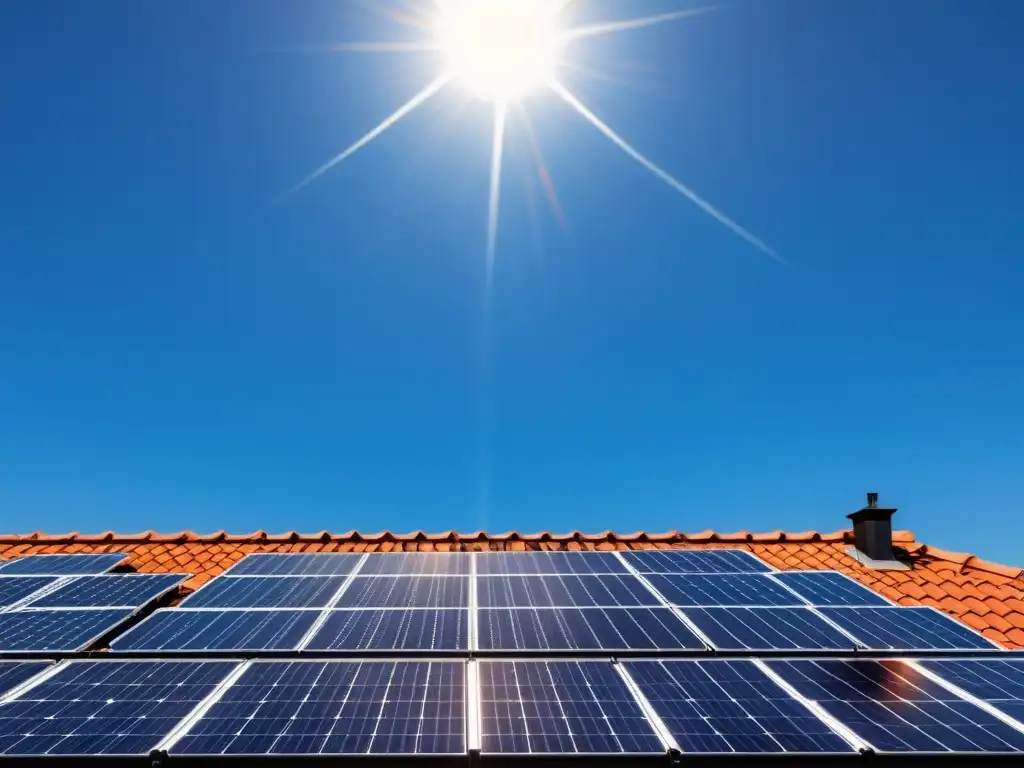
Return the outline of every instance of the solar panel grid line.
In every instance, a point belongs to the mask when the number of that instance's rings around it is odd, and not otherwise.
[[[812,607],[695,607],[682,610],[683,614],[700,629],[713,650],[749,654],[806,653],[853,651],[859,646],[848,634],[837,629],[816,614]]]
[[[813,606],[814,603],[796,590],[783,581],[777,578],[776,574],[766,574],[765,578],[776,585],[780,586],[788,592],[792,594],[799,600],[801,605]]]
[[[74,577],[28,576],[4,576],[0,572],[0,588],[10,583],[10,588],[17,588],[20,582],[30,582],[26,585],[20,585],[27,588],[35,584],[40,584],[37,588],[25,594],[7,605],[0,605],[0,612],[16,610],[29,604],[34,600],[51,593],[64,583],[72,581]],[[45,579],[54,579],[47,583]]]
[[[470,569],[468,598],[469,608],[467,631],[467,649],[471,653],[479,649],[479,620],[478,608],[479,604],[478,583],[477,558],[476,553],[470,553]]]
[[[241,662],[225,677],[207,697],[194,707],[192,711],[181,720],[176,727],[167,734],[154,748],[154,752],[160,752],[166,754],[181,738],[185,736],[198,721],[222,698],[225,693],[245,672],[255,661],[250,659]]]
[[[817,607],[864,607],[899,606],[896,602],[862,584],[848,574],[837,571],[823,570],[805,570],[801,571],[787,571],[771,574],[772,578],[803,597],[811,605]],[[850,597],[841,594],[837,596],[830,595],[831,600],[819,600],[813,592],[827,592],[833,589],[845,590]],[[827,584],[830,578],[840,582],[839,586]],[[813,581],[819,581],[818,585],[812,587]]]
[[[854,647],[868,648],[863,642],[848,630],[841,626],[819,610],[819,606],[810,606],[808,610],[842,635],[849,638]]]
[[[616,661],[611,665],[623,680],[627,688],[644,714],[653,726],[656,733],[663,743],[667,753],[680,753],[682,749],[664,722],[623,664]]]
[[[871,589],[854,578],[849,574],[839,571],[826,571],[829,573],[834,573],[848,581],[857,588],[867,589],[890,605],[895,606],[899,606],[899,603],[880,592]]]
[[[380,653],[392,651],[398,653],[421,652],[439,653],[446,652],[466,654],[469,650],[467,640],[468,609],[412,610],[397,609],[337,609],[332,611],[321,629],[303,650],[307,651]]]
[[[368,553],[308,552],[254,552],[246,555],[234,563],[215,578],[236,578],[242,576],[344,576],[354,571]],[[343,566],[347,563],[353,563],[351,568],[322,569],[312,568],[301,569],[302,564],[333,563]],[[291,569],[273,568],[274,563],[281,565],[287,563]]]
[[[869,650],[880,650],[892,654],[939,653],[1006,652],[1004,648],[969,625],[951,617],[933,606],[898,606],[852,608],[848,607],[816,607],[810,609],[848,636],[854,639],[862,647]],[[933,627],[907,627],[907,622],[893,630],[908,633],[920,639],[917,646],[903,646],[881,643],[875,644],[863,638],[872,636],[865,622],[870,619],[897,621],[915,614],[922,616],[932,616]],[[971,639],[960,645],[951,645],[955,641],[935,637],[936,633],[943,632],[958,634]],[[848,617],[851,611],[859,613],[860,623],[852,628],[845,628],[839,618]],[[883,640],[890,628],[878,624],[877,633]],[[911,634],[911,630],[919,631],[918,635]],[[967,644],[971,640],[977,640],[977,643]],[[940,640],[947,644],[938,645]],[[858,627],[863,634],[858,635]],[[929,638],[929,631],[933,636]]]
[[[296,649],[301,651],[305,649],[328,620],[332,608],[336,606],[361,569],[368,556],[366,552],[360,559],[344,581],[313,623],[297,644]]]
[[[0,562],[0,574],[5,575],[59,576],[80,575],[95,575],[107,572],[127,559],[127,553],[118,552],[116,553],[91,553],[45,554],[30,555]]]
[[[465,706],[467,750],[471,755],[478,755],[482,748],[480,714],[480,696],[478,663],[475,659],[471,658],[466,661],[466,685]]]
[[[81,651],[88,649],[109,635],[134,616],[138,612],[131,609],[85,608],[55,609],[31,608],[21,608],[16,611],[0,613],[0,658],[6,654],[46,654]],[[72,614],[82,614],[89,619],[71,622]],[[26,644],[25,637],[31,638],[34,631],[38,640],[34,643]]]
[[[56,663],[18,685],[0,695],[0,705],[19,699],[22,695],[48,680],[59,673],[70,665],[71,660],[63,660]]]
[[[131,574],[114,574],[84,575],[64,579],[52,589],[47,589],[44,594],[34,595],[24,607],[69,610],[114,609],[118,608],[140,610],[177,588],[193,574],[174,574],[135,573]],[[99,600],[113,596],[119,600]],[[107,593],[102,592],[107,587]]]
[[[216,652],[240,653],[293,650],[320,611],[316,609],[296,610],[252,610],[182,609],[159,609],[113,640],[111,644],[112,653],[125,653],[134,655],[173,652],[192,654]],[[250,617],[260,617],[258,621],[249,621]]]
[[[941,686],[955,695],[973,704],[1017,731],[1024,733],[1024,724],[987,701],[976,696],[912,659],[901,659],[902,662],[933,682]]]
[[[757,573],[713,574],[687,574],[644,574],[647,579],[668,603],[682,608],[693,607],[804,607],[810,605],[805,598],[766,574]]]

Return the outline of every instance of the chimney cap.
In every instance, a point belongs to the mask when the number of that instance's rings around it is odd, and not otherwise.
[[[898,508],[887,508],[878,506],[878,492],[868,492],[866,495],[866,506],[846,516],[855,523],[865,521],[889,520]]]

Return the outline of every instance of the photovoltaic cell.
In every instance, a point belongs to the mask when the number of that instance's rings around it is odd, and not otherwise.
[[[624,682],[611,664],[603,661],[481,661],[479,665],[479,679],[482,752],[506,754],[641,754],[664,753],[666,749]]]
[[[854,647],[854,642],[816,615],[808,608],[781,607],[777,608],[687,608],[682,611],[718,650],[848,650]]]
[[[630,662],[624,665],[652,707],[685,753],[851,753],[852,747],[800,702],[781,689],[750,660],[667,660]]]
[[[676,650],[685,649],[704,650],[705,646],[669,608],[590,608],[586,609],[480,609],[478,617],[478,642],[480,650],[610,650]]]
[[[0,575],[56,575],[60,576],[79,575],[90,575],[104,573],[126,559],[125,553],[102,553],[98,554],[31,555],[0,563]]]
[[[478,606],[487,607],[574,607],[657,606],[661,604],[639,579],[628,574],[610,575],[581,575],[563,574],[544,576],[501,576],[479,577],[476,582]]]
[[[47,577],[0,577],[0,608],[12,605],[28,597],[38,590],[55,582],[57,578]]]
[[[956,696],[907,665],[897,661],[851,660],[797,660],[793,661],[768,661],[768,665],[804,697],[816,702],[828,713],[879,752],[962,752],[966,753],[1017,752],[1024,749],[1024,735],[975,705]]]
[[[319,612],[314,610],[246,611],[193,611],[181,609],[162,609],[114,640],[110,645],[114,652],[175,650],[182,651],[248,651],[293,649],[317,620]]]
[[[996,646],[963,624],[929,607],[886,607],[882,608],[821,608],[821,613],[858,639],[864,647],[873,650],[996,650]]]
[[[320,576],[346,575],[352,572],[363,556],[359,554],[337,553],[257,553],[248,555],[231,568],[225,575],[230,577],[237,576]]]
[[[916,663],[937,674],[942,678],[977,698],[990,704],[1020,722],[1024,722],[1024,659],[991,658],[987,659],[937,660],[921,660]]]
[[[288,576],[284,577],[222,577],[214,579],[181,602],[183,607],[193,608],[305,608],[326,606],[345,580],[345,576],[319,577]]]
[[[176,574],[108,574],[104,575],[80,577],[44,596],[31,602],[31,608],[86,608],[115,607],[140,608],[178,586],[188,576]]]
[[[476,553],[476,565],[478,575],[532,575],[555,574],[626,574],[628,570],[613,552],[586,552],[538,551],[536,552],[496,552]]]
[[[361,577],[357,576],[341,596],[335,607],[342,608],[449,608],[468,607],[469,579],[465,577],[451,576]]]
[[[333,650],[402,651],[418,650],[427,651],[463,651],[468,649],[468,633],[469,611],[464,609],[426,610],[332,610],[324,623],[309,642],[306,650]]]
[[[171,754],[192,755],[465,754],[466,746],[464,663],[460,662],[349,662],[264,661],[253,663],[210,710],[170,749]]]
[[[816,606],[891,606],[890,602],[881,595],[840,573],[832,571],[789,571],[773,574],[771,578],[778,580],[807,599],[810,604]]]
[[[50,663],[45,661],[35,662],[15,662],[0,662],[0,695],[6,694],[7,692],[28,680],[49,667]]]
[[[141,662],[84,661],[73,663],[50,678],[26,691],[19,697],[0,706],[0,754],[11,756],[76,755],[146,755],[236,666],[236,662],[150,661]]]
[[[409,553],[391,553],[369,554],[359,570],[359,575],[468,575],[470,571],[471,555],[466,553],[411,552]]]
[[[0,652],[41,651],[73,651],[80,650],[98,639],[130,617],[134,611],[127,609],[102,609],[98,610],[17,610],[0,614]]]
[[[700,574],[758,572],[767,572],[771,570],[766,563],[746,551],[731,549],[714,549],[710,550],[635,550],[621,553],[625,560],[639,572],[644,574],[655,573]]]
[[[719,574],[715,575],[683,574],[655,575],[645,577],[671,604],[679,606],[800,606],[807,605],[802,599],[776,582],[769,575],[753,574]]]

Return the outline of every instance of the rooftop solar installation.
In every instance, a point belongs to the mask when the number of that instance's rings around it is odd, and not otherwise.
[[[130,617],[134,611],[127,609],[70,610],[39,610],[23,609],[0,613],[0,653],[19,652],[78,651],[90,645],[114,629]]]
[[[411,553],[393,553],[369,554],[359,570],[359,575],[466,575],[470,574],[472,554],[465,553],[413,552]]]
[[[930,607],[894,607],[872,608],[821,608],[821,614],[855,637],[866,649],[891,651],[962,650],[998,650],[997,646],[965,625]]]
[[[106,574],[106,575],[78,577],[57,589],[30,603],[32,608],[89,608],[112,607],[140,608],[179,586],[188,576],[173,574]]]
[[[483,661],[479,665],[479,685],[482,752],[505,754],[645,754],[666,753],[667,749],[613,665],[604,661]]]
[[[314,610],[284,610],[270,611],[161,609],[112,641],[111,650],[115,652],[138,651],[266,651],[295,649],[299,642],[316,621],[321,612]]]
[[[962,659],[922,660],[914,663],[938,675],[943,679],[965,691],[970,695],[991,705],[1020,722],[1024,722],[1024,659],[984,658]]]
[[[625,668],[684,753],[851,753],[854,747],[809,710],[807,706],[787,693],[750,660],[667,660],[627,662]]]
[[[181,605],[188,608],[305,608],[326,606],[344,583],[347,576],[321,577],[284,576],[274,577],[221,577],[212,580],[184,600]]]
[[[809,604],[816,606],[887,606],[892,605],[886,598],[843,574],[833,571],[789,571],[772,574],[771,578],[777,580],[805,598]]]
[[[865,660],[790,660],[765,662],[801,695],[819,705],[877,752],[970,753],[1003,753],[1024,751],[1024,734],[977,706],[955,695],[902,662]]]
[[[236,662],[196,661],[78,661],[64,667],[51,677],[24,691],[16,698],[0,704],[0,753],[7,756],[146,755],[236,666]]]
[[[799,651],[852,650],[856,643],[807,608],[791,607],[769,608],[684,608],[683,613],[711,642],[718,650],[743,651],[776,651],[780,650]]]
[[[615,553],[605,552],[593,552],[537,551],[535,552],[482,552],[476,554],[477,575],[532,575],[555,574],[625,574],[629,572]]]
[[[716,574],[712,575],[692,574],[653,574],[645,577],[669,603],[679,606],[802,606],[807,603],[796,594],[773,580],[771,576],[759,574]]]
[[[703,574],[726,573],[747,573],[770,572],[770,567],[751,553],[742,550],[730,549],[712,549],[710,550],[635,550],[622,553],[622,557],[638,572],[644,574],[660,573]]]
[[[0,577],[0,608],[11,606],[23,600],[39,590],[56,582],[56,577]]]
[[[469,610],[463,609],[425,610],[361,610],[333,610],[328,612],[326,620],[313,636],[305,649],[311,651],[372,651],[376,652],[397,651],[468,651]]]
[[[479,609],[478,614],[478,642],[480,650],[497,651],[549,651],[705,650],[705,646],[670,608],[585,608],[581,609]]]
[[[368,577],[356,576],[335,605],[340,608],[448,608],[469,607],[469,581],[468,577],[452,576],[436,576]]]
[[[224,575],[229,576],[327,576],[346,575],[352,572],[363,558],[362,554],[336,553],[258,553],[250,554],[231,567]]]
[[[0,562],[0,575],[51,575],[58,576],[102,574],[108,571],[126,559],[126,553],[103,553],[97,554],[31,555],[7,561]]]
[[[0,697],[51,666],[48,661],[30,661],[22,662],[9,661],[0,663]]]
[[[585,575],[564,574],[543,576],[491,576],[478,578],[476,583],[478,605],[485,607],[572,607],[658,606],[662,604],[654,594],[636,577],[628,574],[608,575]]]
[[[308,661],[258,661],[249,666],[212,707],[168,750],[173,755],[249,755],[464,754],[466,750],[466,710],[465,667],[461,662],[390,661],[386,662]]]

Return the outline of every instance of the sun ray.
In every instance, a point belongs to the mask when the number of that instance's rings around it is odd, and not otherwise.
[[[770,247],[754,235],[720,211],[689,188],[662,169],[635,149],[601,120],[560,83],[551,80],[549,87],[560,97],[625,153],[665,183],[687,198],[694,204],[740,237],[783,264],[791,266]]]
[[[592,24],[578,27],[568,30],[562,34],[561,38],[563,42],[616,33],[664,23],[670,21],[700,15],[717,9],[719,6],[708,6],[700,8],[690,9],[618,21]]]
[[[404,117],[440,91],[448,81],[448,75],[442,75],[432,82],[360,139],[322,165],[278,198],[278,203],[293,195],[321,176],[329,170],[349,157],[379,136]]]
[[[567,227],[565,216],[538,140],[525,104],[521,104],[519,112],[534,158],[537,167],[539,179],[552,211],[558,222],[563,229]]]
[[[493,277],[493,273],[497,235],[500,195],[502,163],[507,112],[507,106],[500,102],[495,104],[495,113],[488,210],[486,266],[486,284],[489,295]]]

